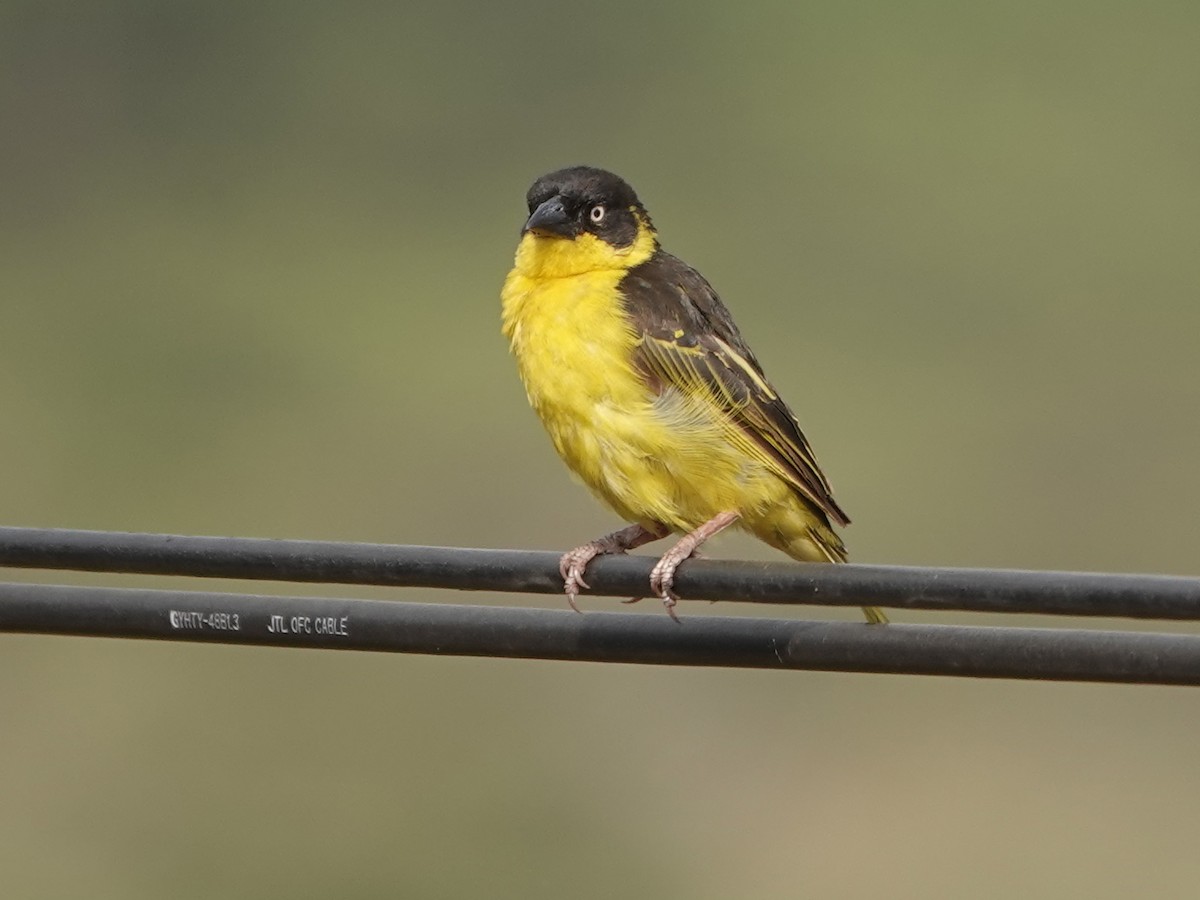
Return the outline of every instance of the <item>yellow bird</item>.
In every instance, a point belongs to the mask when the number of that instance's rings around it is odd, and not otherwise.
[[[635,524],[568,551],[560,561],[566,594],[573,609],[588,563],[599,554],[622,553],[674,532],[684,534],[653,568],[649,587],[675,619],[674,571],[709,537],[730,526],[738,526],[797,560],[843,562],[847,551],[829,521],[849,525],[792,412],[775,391],[714,290],[697,271],[662,249],[648,213],[629,184],[608,171],[582,166],[553,171],[534,182],[527,195],[529,215],[502,293],[503,325],[532,406],[570,469],[622,518]],[[881,609],[863,608],[869,622],[887,622]]]

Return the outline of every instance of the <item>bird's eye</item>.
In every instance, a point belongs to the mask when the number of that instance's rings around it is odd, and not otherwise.
[[[599,204],[592,207],[589,212],[589,218],[593,223],[598,224],[602,222],[606,215],[606,206]]]

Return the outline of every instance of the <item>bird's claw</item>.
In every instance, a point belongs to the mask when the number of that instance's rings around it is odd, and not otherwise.
[[[674,573],[679,563],[669,558],[672,555],[668,553],[656,564],[651,573],[650,584],[653,592],[662,602],[667,613],[677,624],[681,622],[674,608],[680,598],[673,590]]]
[[[581,588],[587,589],[587,585],[582,576],[582,566],[573,562],[568,566],[561,566],[567,570],[563,573],[565,594],[571,608],[578,613],[582,612],[575,601]]]
[[[662,597],[665,610],[672,620],[677,624],[681,624],[681,621],[675,610],[677,599],[673,594]]]
[[[600,552],[593,545],[585,545],[567,552],[561,557],[559,569],[564,581],[564,590],[569,604],[574,611],[582,612],[575,601],[581,589],[585,590],[590,588],[584,577],[584,572],[588,563]]]
[[[578,596],[578,592],[568,588],[565,593],[569,605],[574,612],[582,614],[582,611],[576,603],[576,597]]]

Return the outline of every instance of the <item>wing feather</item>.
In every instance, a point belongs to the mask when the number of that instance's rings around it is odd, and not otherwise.
[[[775,392],[720,299],[705,279],[677,258],[660,251],[647,262],[630,270],[620,285],[630,317],[641,336],[635,351],[635,361],[648,383],[661,389],[672,386],[691,396],[704,396],[730,420],[731,434],[742,448],[776,470],[793,488],[840,525],[849,524],[849,518],[832,497],[832,491],[793,413]]]

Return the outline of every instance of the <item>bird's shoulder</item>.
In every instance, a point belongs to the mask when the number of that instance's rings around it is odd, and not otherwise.
[[[695,346],[707,336],[715,337],[733,349],[757,370],[761,368],[739,331],[730,313],[710,283],[695,269],[679,258],[659,248],[647,261],[629,270],[619,286],[630,315],[644,333],[660,339],[670,340],[683,346]]]

